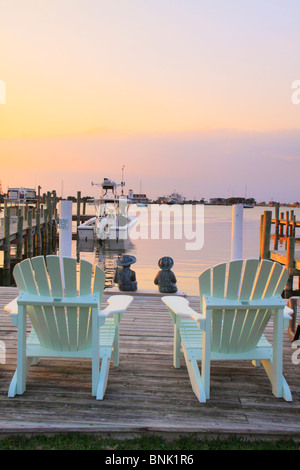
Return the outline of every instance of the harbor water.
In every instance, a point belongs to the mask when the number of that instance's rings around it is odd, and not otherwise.
[[[198,278],[202,271],[217,264],[230,261],[231,253],[232,206],[224,206],[199,205],[191,206],[186,205],[174,207],[170,206],[163,209],[158,205],[152,205],[142,208],[133,205],[130,209],[131,213],[138,216],[139,222],[130,234],[127,246],[120,245],[117,249],[110,249],[97,243],[72,241],[72,256],[98,264],[106,272],[107,280],[107,287],[114,287],[113,280],[117,258],[124,253],[134,255],[137,261],[131,268],[135,271],[138,284],[138,290],[158,290],[153,281],[159,269],[158,264],[159,259],[164,256],[169,256],[173,258],[174,264],[172,271],[176,274],[178,290],[190,295],[197,295],[199,291],[198,286]],[[243,222],[243,258],[259,258],[259,236],[261,215],[267,210],[272,210],[274,218],[274,208],[264,207],[255,207],[251,209],[244,209]],[[295,207],[294,212],[298,221],[300,216],[300,209]],[[88,206],[88,214],[94,215],[93,208]],[[76,232],[76,222],[72,230]],[[76,204],[73,210],[76,211]]]

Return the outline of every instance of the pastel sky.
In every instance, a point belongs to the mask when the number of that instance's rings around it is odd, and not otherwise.
[[[55,189],[65,196],[81,191],[83,195],[97,195],[97,189],[90,184],[108,176],[120,183],[124,164],[126,187],[138,192],[141,186],[150,198],[169,194],[175,189],[188,198],[244,196],[245,192],[259,200],[299,201],[300,141],[300,105],[292,102],[292,84],[300,78],[300,0],[50,0],[0,0],[0,79],[6,85],[6,104],[0,104],[0,179],[4,191],[10,186],[42,186],[43,191]]]

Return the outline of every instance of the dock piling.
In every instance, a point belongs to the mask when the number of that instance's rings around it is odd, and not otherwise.
[[[80,224],[80,213],[81,197],[81,193],[79,190],[77,193],[77,226],[81,225]]]
[[[282,212],[281,211],[279,219],[279,204],[276,204],[275,209],[275,218],[271,220],[270,225],[275,224],[275,231],[274,250],[270,252],[268,259],[278,262],[286,267],[289,273],[289,278],[285,288],[285,295],[288,297],[293,294],[293,281],[295,276],[300,276],[300,260],[297,260],[296,247],[296,228],[300,227],[300,223],[296,221],[296,217],[293,210]],[[263,242],[261,236],[260,245],[260,254],[263,249]],[[283,250],[279,248],[279,240],[283,246]],[[300,277],[299,279],[299,293],[300,291]]]
[[[23,216],[22,211],[19,207],[18,212],[18,220],[17,225],[18,223],[17,230],[17,244],[16,257],[16,261],[18,262],[22,261],[23,243]]]
[[[1,266],[1,285],[9,287],[13,281],[11,274],[13,266],[28,257],[44,255],[54,253],[56,249],[56,233],[57,229],[56,222],[57,211],[56,206],[57,202],[56,191],[52,191],[43,198],[47,205],[40,204],[41,200],[40,197],[33,201],[20,201],[5,199],[4,202],[4,225],[0,225],[0,249],[3,250],[3,266]],[[15,246],[15,251],[11,251],[11,245]]]
[[[237,205],[233,205],[232,210],[232,227],[231,250],[231,259],[234,260],[238,259],[242,259],[243,255],[243,205],[238,203]]]
[[[10,207],[6,206],[5,208],[4,223],[4,255],[3,276],[3,285],[5,286],[9,286],[10,284]]]
[[[271,228],[272,212],[270,211],[265,211],[261,219],[261,238],[260,255],[260,259],[270,259],[270,244]]]

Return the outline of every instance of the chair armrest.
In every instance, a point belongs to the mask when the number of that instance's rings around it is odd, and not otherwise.
[[[128,295],[115,295],[108,298],[107,301],[109,305],[103,310],[99,312],[98,316],[101,317],[107,317],[108,315],[112,315],[118,313],[124,313],[130,304],[133,300],[133,297]]]
[[[98,307],[100,298],[99,292],[94,293],[86,295],[79,295],[72,297],[53,297],[49,296],[35,295],[25,292],[21,291],[17,301],[19,305],[30,306],[36,306],[51,307],[55,306],[62,307]]]
[[[220,297],[220,298],[207,295],[203,295],[203,299],[205,307],[210,310],[215,309],[215,310],[230,309],[248,310],[249,309],[255,310],[256,309],[270,309],[274,310],[284,308],[284,303],[282,297],[278,294],[270,297],[250,300],[245,300],[225,299],[224,297]]]
[[[198,313],[192,309],[189,305],[189,301],[185,298],[174,296],[166,296],[161,299],[164,302],[171,313],[184,317],[188,317],[196,322],[200,328],[205,330],[205,325],[206,321],[204,316]]]

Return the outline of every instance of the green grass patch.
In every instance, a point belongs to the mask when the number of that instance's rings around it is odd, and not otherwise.
[[[192,451],[203,450],[300,450],[300,443],[292,440],[276,440],[272,441],[266,440],[254,441],[238,438],[200,440],[193,437],[187,437],[178,439],[173,441],[165,440],[159,437],[146,437],[122,440],[112,439],[104,439],[98,436],[75,434],[70,434],[66,435],[59,435],[51,437],[38,436],[29,438],[21,437],[11,437],[0,441],[0,450],[108,450],[112,451],[127,450],[171,450],[184,451],[188,450]]]

